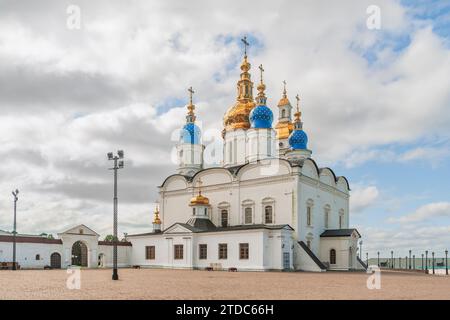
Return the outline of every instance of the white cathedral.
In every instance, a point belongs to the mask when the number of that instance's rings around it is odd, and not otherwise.
[[[298,94],[294,118],[285,87],[278,105],[278,122],[273,129],[273,113],[266,103],[265,88],[262,77],[263,69],[260,65],[261,76],[257,97],[253,98],[253,83],[249,72],[251,67],[246,53],[241,65],[240,79],[237,83],[237,100],[224,116],[223,142],[223,161],[220,166],[204,168],[204,146],[201,140],[201,130],[196,124],[195,107],[192,100],[192,88],[185,124],[181,132],[177,150],[178,165],[177,173],[167,177],[159,188],[159,205],[154,214],[153,227],[149,233],[129,235],[119,248],[119,265],[158,268],[176,268],[243,271],[294,270],[313,271],[366,269],[365,265],[357,255],[359,232],[349,226],[349,185],[346,177],[338,176],[329,168],[319,168],[311,156],[312,151],[307,148],[308,137],[303,129]],[[98,234],[84,226],[78,226],[60,234],[60,239],[43,241],[49,244],[41,246],[43,260],[42,265],[65,267],[75,263],[90,267],[111,266],[111,244],[98,241]],[[28,245],[25,240],[21,244],[31,260],[37,255],[38,240],[33,239]],[[10,252],[11,236],[0,234],[0,264],[2,250]],[[74,263],[74,245],[79,256]],[[25,262],[19,251],[19,261]]]

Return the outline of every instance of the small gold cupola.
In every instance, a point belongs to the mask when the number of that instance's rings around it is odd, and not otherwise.
[[[283,91],[282,98],[279,100],[278,105],[279,112],[278,121],[275,127],[277,133],[277,137],[279,140],[283,139],[287,139],[292,132],[294,128],[291,115],[292,111],[292,106],[287,96],[286,81],[283,81]]]
[[[155,208],[154,214],[153,225],[153,231],[156,232],[160,232],[161,230],[161,220],[159,216],[159,205],[157,204]]]
[[[209,199],[201,194],[201,186],[202,182],[199,178],[198,183],[199,187],[198,191],[198,195],[190,199],[190,206],[196,206],[200,205],[205,206],[209,206]]]

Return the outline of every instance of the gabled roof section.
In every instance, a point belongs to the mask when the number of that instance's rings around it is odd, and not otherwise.
[[[163,234],[180,233],[194,233],[217,232],[239,231],[254,230],[279,230],[284,229],[292,231],[294,230],[291,226],[287,224],[275,225],[255,224],[249,225],[239,225],[224,227],[216,227],[210,220],[206,219],[200,219],[192,218],[186,223],[176,223],[166,229],[162,232],[154,232],[131,235],[126,236],[129,238],[133,237],[146,236],[154,236]],[[200,220],[210,221],[208,222],[201,222]],[[190,221],[195,219],[197,221]]]
[[[183,233],[190,233],[195,232],[195,228],[185,223],[175,223],[163,231],[162,234]],[[157,234],[161,234],[162,233],[155,233]]]
[[[353,228],[349,229],[330,229],[323,232],[320,236],[321,237],[348,237],[352,236],[353,233],[356,233],[358,237],[362,237],[361,236],[357,229]]]
[[[65,231],[60,233],[58,233],[58,235],[63,234],[72,234],[83,235],[100,236],[100,235],[90,228],[84,225],[85,224],[80,224]],[[79,233],[81,229],[83,233]]]

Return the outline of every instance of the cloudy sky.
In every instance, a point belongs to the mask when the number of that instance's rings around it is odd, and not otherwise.
[[[286,79],[291,102],[297,92],[302,96],[304,129],[308,132],[313,156],[321,166],[331,166],[337,174],[347,176],[352,187],[351,222],[364,235],[364,247],[374,256],[376,251],[405,253],[408,248],[442,250],[450,245],[450,6],[446,1],[338,1],[126,1],[0,1],[0,208],[0,229],[12,230],[12,188],[20,188],[18,227],[21,233],[56,233],[82,222],[105,236],[111,228],[112,176],[106,156],[107,151],[125,149],[127,167],[120,172],[120,232],[145,232],[149,228],[158,185],[176,166],[169,161],[174,143],[174,131],[183,124],[188,86],[194,86],[198,118],[213,138],[222,128],[222,116],[235,99],[235,88],[242,52],[239,39],[246,34],[250,41],[249,58],[256,78],[255,65],[264,64],[268,101],[274,112],[282,90],[282,81]],[[370,4],[380,8],[380,29],[367,28],[367,20],[371,18]],[[75,18],[78,8],[80,13],[79,29]]]

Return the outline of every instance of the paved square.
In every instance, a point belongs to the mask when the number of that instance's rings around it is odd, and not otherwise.
[[[381,290],[368,290],[366,284],[369,275],[361,272],[330,272],[324,273],[288,272],[232,272],[144,269],[119,269],[120,281],[111,281],[111,269],[86,269],[81,271],[81,290],[68,290],[65,283],[69,275],[65,270],[38,270],[0,271],[0,299],[7,299],[450,299],[450,277],[426,275],[421,273],[384,271],[381,275]]]

